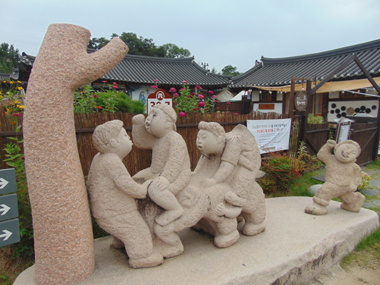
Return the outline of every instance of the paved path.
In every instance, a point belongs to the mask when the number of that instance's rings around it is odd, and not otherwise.
[[[369,208],[379,207],[380,205],[380,170],[375,169],[371,169],[367,167],[362,167],[362,170],[366,173],[370,175],[371,177],[370,185],[367,190],[360,191],[366,195],[366,200],[363,204],[364,207]],[[320,181],[324,182],[325,176],[324,172],[326,171],[324,170],[323,169],[319,175],[312,177]],[[314,192],[317,189],[315,188],[314,187]],[[311,188],[310,191],[313,191]]]

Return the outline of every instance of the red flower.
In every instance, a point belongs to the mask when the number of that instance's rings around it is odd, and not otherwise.
[[[158,82],[159,80],[158,79],[154,79],[154,82]]]
[[[200,101],[198,105],[200,106],[198,107],[204,107],[205,103],[202,101],[201,102]]]
[[[176,89],[172,87],[169,91],[170,92],[176,92]]]
[[[219,100],[215,100],[213,101],[217,103],[218,101]]]
[[[101,106],[97,106],[98,109],[102,109],[102,107]]]
[[[181,112],[183,111],[179,112],[179,115],[180,117],[184,117],[185,116],[185,112]]]
[[[202,87],[198,85],[197,86],[196,84],[195,89],[202,89]]]
[[[197,96],[201,99],[204,99],[204,96],[201,94],[200,94]]]
[[[117,89],[119,87],[115,85],[111,86],[115,89]]]
[[[156,89],[159,87],[156,85],[152,85],[151,88]]]
[[[195,95],[195,93],[193,92],[191,92],[191,95]]]
[[[198,109],[196,108],[194,108],[193,111],[198,111]]]
[[[232,102],[227,102],[228,105],[232,104],[230,103]]]
[[[181,88],[180,91],[183,90],[185,90],[185,88]]]
[[[213,95],[212,98],[216,99],[218,97],[215,95]]]
[[[13,116],[17,116],[21,117],[23,115],[16,113],[14,113]]]
[[[216,109],[220,109],[220,107],[216,107]]]
[[[235,115],[239,115],[239,113],[234,113]]]
[[[189,98],[191,98],[191,96],[189,95],[186,96]]]
[[[106,83],[108,82],[105,80],[101,82]]]
[[[186,84],[188,83],[188,82],[184,80],[185,81],[181,81]]]
[[[95,94],[93,95],[92,96],[92,97],[96,98],[100,97],[99,96]]]
[[[114,85],[119,85],[115,82],[111,83]]]
[[[172,95],[176,97],[180,95],[178,93],[174,93],[174,94]]]
[[[231,112],[228,111],[225,113],[229,114]]]
[[[207,92],[212,95],[214,94],[214,92],[210,90],[210,91]]]

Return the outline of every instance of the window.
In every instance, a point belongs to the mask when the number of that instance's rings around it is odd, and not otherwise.
[[[261,89],[260,98],[260,102],[269,102],[273,101],[272,99],[274,94],[270,93],[268,92],[270,91],[262,90]]]
[[[323,112],[323,93],[315,93],[313,96],[313,107],[314,115],[318,115],[322,116]]]

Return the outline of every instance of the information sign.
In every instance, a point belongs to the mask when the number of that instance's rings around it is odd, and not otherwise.
[[[9,169],[0,169],[0,195],[5,194],[12,193],[16,192],[17,188],[16,187],[16,180],[15,169],[11,168]]]
[[[0,223],[0,247],[19,242],[20,240],[19,224],[19,220],[17,219],[11,219],[13,220],[9,220],[1,222]]]
[[[295,101],[295,108],[299,111],[306,111],[307,103],[307,95],[305,91],[299,91],[301,92],[297,92],[294,99]]]
[[[350,131],[351,124],[351,120],[344,118],[342,118],[338,123],[336,135],[336,142],[339,143],[343,141],[348,140]]]
[[[18,217],[18,209],[17,194],[14,194],[16,193],[8,195],[0,196],[0,221],[6,220]]]
[[[162,104],[166,104],[172,107],[172,96],[167,92],[163,89],[157,89],[154,93],[150,94],[147,99],[147,114],[149,114],[150,109],[156,105]]]

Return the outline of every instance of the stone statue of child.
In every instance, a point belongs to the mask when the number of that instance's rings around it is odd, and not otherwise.
[[[362,172],[360,167],[355,162],[361,151],[359,144],[355,141],[349,140],[344,141],[338,144],[333,140],[328,140],[326,144],[319,150],[317,157],[326,164],[326,172],[325,183],[318,190],[313,198],[314,203],[306,207],[305,212],[314,215],[323,215],[327,213],[327,207],[331,199],[337,197],[343,201],[340,208],[354,212],[359,212],[366,197],[359,192],[355,192],[362,181]],[[331,154],[333,148],[335,155]]]
[[[139,172],[133,177],[134,179],[153,180],[148,190],[149,197],[158,205],[167,210],[163,213],[155,218],[155,222],[161,226],[165,226],[181,216],[184,210],[177,200],[176,195],[189,183],[191,172],[190,160],[186,144],[181,135],[176,132],[176,122],[177,116],[173,108],[164,104],[153,106],[146,119],[142,114],[134,116],[132,120],[133,124],[132,135],[136,146],[143,149],[152,149],[152,161],[150,167]]]
[[[121,248],[125,246],[126,251],[129,257],[129,265],[134,268],[158,266],[163,263],[163,257],[158,253],[153,251],[153,245],[151,233],[147,225],[138,211],[135,199],[142,199],[146,197],[148,182],[142,185],[135,182],[128,172],[122,161],[131,150],[133,145],[128,135],[123,127],[123,122],[119,120],[112,120],[96,127],[93,136],[93,141],[95,148],[100,152],[95,155],[90,168],[87,183],[87,189],[90,197],[92,213],[96,220],[99,226],[113,236],[114,240],[112,245],[116,248]]]
[[[230,204],[240,209],[245,220],[245,224],[243,229],[243,233],[250,236],[255,235],[265,230],[265,226],[264,222],[266,214],[265,197],[261,187],[256,181],[257,173],[261,165],[261,157],[254,136],[250,133],[246,127],[242,125],[238,125],[230,132],[225,135],[225,146],[221,158],[221,162],[219,168],[212,178],[205,179],[203,182],[203,187],[209,187],[213,185],[225,182],[231,186],[231,190],[225,194],[225,200]],[[216,214],[220,216],[225,216],[231,218],[239,211],[227,206],[223,203],[220,203],[216,209]]]

